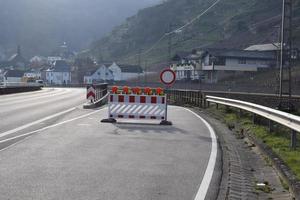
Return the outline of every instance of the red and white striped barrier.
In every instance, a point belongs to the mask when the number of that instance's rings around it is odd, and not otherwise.
[[[89,85],[88,87],[87,85],[87,100],[91,101],[89,102],[94,102],[96,98],[96,91],[93,85]]]
[[[167,121],[167,96],[162,94],[162,92],[159,94],[152,94],[153,90],[145,89],[143,93],[135,89],[131,92],[125,89],[125,92],[119,94],[117,91],[113,91],[109,94],[108,105],[108,119],[102,120],[102,122],[106,122],[115,123],[117,118],[122,119],[141,119],[156,120],[160,120],[161,124],[168,125],[172,123]]]

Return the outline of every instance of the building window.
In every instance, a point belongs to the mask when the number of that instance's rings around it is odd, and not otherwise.
[[[214,62],[214,65],[225,66],[226,64],[226,58],[224,57],[217,57]]]
[[[240,64],[246,64],[246,62],[247,64],[246,59],[239,59],[238,62]]]
[[[256,64],[256,60],[248,60],[247,63],[250,64]]]

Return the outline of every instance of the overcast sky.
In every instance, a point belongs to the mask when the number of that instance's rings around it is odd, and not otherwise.
[[[44,44],[43,49],[50,48],[65,40],[76,50],[87,47],[90,42],[100,38],[111,31],[113,27],[122,23],[128,17],[132,16],[140,9],[160,3],[162,0],[0,0],[0,49],[15,48],[16,44],[20,44],[26,48],[30,46],[31,49],[35,48],[35,51],[39,51]]]

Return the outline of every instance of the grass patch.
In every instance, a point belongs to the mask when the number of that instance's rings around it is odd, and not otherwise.
[[[217,110],[211,107],[210,110],[217,114],[222,116],[222,118],[226,124],[230,129],[238,127],[239,129],[243,129],[262,141],[276,153],[290,168],[295,174],[300,181],[300,146],[299,148],[300,140],[300,136],[298,133],[298,146],[296,150],[291,150],[290,145],[290,133],[289,129],[279,126],[276,127],[276,131],[271,134],[266,126],[262,125],[253,124],[252,121],[251,115],[245,114],[240,118],[237,113],[232,109],[225,108],[226,107],[221,107]]]

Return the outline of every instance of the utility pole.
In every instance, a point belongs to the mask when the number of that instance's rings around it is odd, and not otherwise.
[[[282,9],[281,35],[280,48],[280,85],[279,92],[280,102],[278,108],[281,110],[283,110],[291,112],[295,109],[291,102],[292,90],[292,78],[291,74],[292,62],[292,0],[283,0]],[[289,96],[288,97],[287,101],[284,97],[284,94],[285,95]]]
[[[145,68],[144,81],[146,87],[146,85],[148,80],[147,79],[148,66],[148,62],[149,61],[145,60]]]
[[[141,66],[141,49],[139,49],[138,58],[138,64],[137,62],[138,66]]]
[[[174,33],[171,33],[172,29],[172,25],[170,22],[169,27],[169,29],[168,34],[169,32],[168,43],[168,55],[169,67],[171,64],[171,62],[172,58],[171,60],[172,50],[172,34]]]
[[[137,63],[138,67],[141,67],[141,52],[142,52],[140,48],[139,50]],[[138,77],[137,78],[136,83],[137,85],[140,81],[140,73],[138,73]]]

